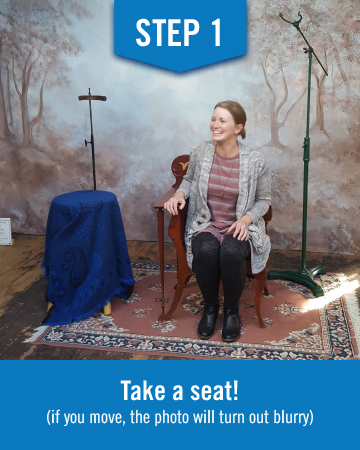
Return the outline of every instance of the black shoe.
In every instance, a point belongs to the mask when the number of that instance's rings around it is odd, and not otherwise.
[[[199,323],[197,331],[198,336],[202,339],[207,339],[211,337],[214,333],[216,322],[218,315],[219,309],[219,305],[205,305],[203,315]]]
[[[231,308],[227,307],[224,307],[224,322],[222,332],[222,337],[223,341],[227,342],[231,342],[236,340],[240,337],[241,331],[242,322],[241,320],[241,316],[239,316],[239,309],[236,307]]]

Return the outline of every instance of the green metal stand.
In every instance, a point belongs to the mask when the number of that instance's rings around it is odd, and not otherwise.
[[[307,224],[307,212],[308,190],[308,169],[310,158],[310,143],[309,130],[310,108],[311,78],[312,57],[313,53],[326,75],[328,75],[326,71],[300,29],[299,23],[301,22],[302,17],[299,11],[300,20],[293,22],[291,22],[283,18],[281,13],[278,14],[284,21],[293,25],[300,33],[304,39],[308,47],[309,48],[304,48],[304,52],[308,54],[309,61],[308,84],[307,111],[306,136],[304,139],[304,154],[303,158],[304,164],[303,195],[303,216],[302,239],[302,260],[301,269],[294,271],[282,271],[272,270],[268,272],[268,280],[281,279],[289,280],[309,287],[315,296],[316,298],[324,295],[323,288],[314,281],[314,276],[325,274],[325,270],[321,265],[311,269],[306,269],[306,246]]]

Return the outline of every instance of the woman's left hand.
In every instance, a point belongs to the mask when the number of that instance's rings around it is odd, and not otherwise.
[[[249,233],[248,228],[252,221],[251,217],[249,215],[245,215],[232,224],[226,234],[230,234],[234,229],[233,237],[238,239],[239,240],[243,241],[247,241],[249,237]]]

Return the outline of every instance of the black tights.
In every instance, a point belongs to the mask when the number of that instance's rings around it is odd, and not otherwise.
[[[246,276],[245,260],[250,256],[250,245],[248,241],[241,241],[231,235],[227,235],[224,239],[221,245],[215,236],[207,232],[199,234],[192,239],[192,248],[194,259],[194,269],[197,281],[206,305],[217,305],[218,301],[220,280],[222,280],[224,292],[224,305],[229,308],[238,306],[240,297],[244,289]]]

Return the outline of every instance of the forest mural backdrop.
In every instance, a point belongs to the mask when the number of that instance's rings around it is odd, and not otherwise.
[[[359,199],[360,85],[360,4],[358,0],[248,0],[248,52],[246,56],[182,74],[177,74],[113,55],[113,2],[109,0],[2,0],[0,6],[0,217],[11,217],[14,231],[37,234],[45,233],[48,208],[53,197],[65,192],[92,188],[90,147],[84,147],[84,139],[90,139],[88,102],[78,102],[78,95],[86,95],[90,86],[93,94],[107,95],[107,102],[93,102],[93,112],[98,188],[114,192],[119,200],[128,239],[157,240],[156,215],[152,207],[173,182],[170,167],[173,157],[189,152],[196,143],[210,138],[208,128],[214,105],[220,100],[235,99],[243,105],[248,115],[246,144],[262,152],[268,161],[271,169],[274,216],[270,231],[273,248],[297,249],[301,248],[303,152],[302,148],[305,131],[307,68],[308,59],[303,50],[303,42],[295,29],[277,17],[281,11],[286,19],[296,20],[298,9],[303,15],[302,28],[330,75],[326,77],[317,63],[313,63],[311,102],[311,155],[309,181],[308,251],[360,254]]]

